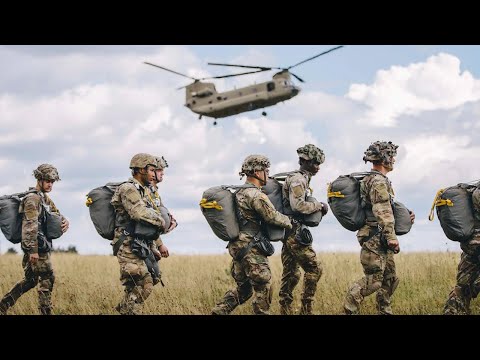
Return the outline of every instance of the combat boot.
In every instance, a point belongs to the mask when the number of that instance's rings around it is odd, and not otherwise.
[[[302,307],[301,305],[300,315],[313,315],[312,306],[312,301],[302,301]]]

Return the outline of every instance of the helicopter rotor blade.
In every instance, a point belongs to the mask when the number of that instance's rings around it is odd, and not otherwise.
[[[183,74],[169,69],[158,65],[147,62],[143,62],[146,64],[156,67],[160,68],[167,71],[184,77],[189,78],[196,81],[199,80],[199,79]]]
[[[343,44],[342,46],[338,46],[334,48],[330,49],[319,54],[302,61],[298,63],[287,68],[288,69],[290,69],[306,62],[314,59],[318,57],[326,54],[333,51],[338,49],[344,47]]]
[[[232,77],[244,75],[256,73],[263,72],[271,69],[259,69],[261,70],[247,72],[241,73],[232,74],[220,76],[211,77],[209,78],[204,78],[200,80],[211,79],[215,79]]]
[[[305,83],[305,81],[301,78],[293,73],[289,72],[292,76],[293,76],[298,80],[303,83]]]
[[[273,69],[277,69],[278,68],[270,67],[257,66],[239,65],[232,64],[214,63],[208,63],[208,65],[221,66],[234,67],[249,68],[256,69],[260,69],[263,71],[265,71]]]

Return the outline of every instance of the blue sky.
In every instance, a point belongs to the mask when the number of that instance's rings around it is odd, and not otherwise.
[[[272,159],[272,172],[292,170],[297,167],[296,147],[312,142],[325,151],[326,162],[311,183],[319,200],[326,201],[326,183],[341,174],[369,169],[362,161],[363,152],[372,141],[390,140],[399,145],[397,168],[390,174],[398,199],[417,212],[417,222],[410,233],[400,238],[402,251],[430,250],[435,251],[458,250],[458,245],[446,239],[437,220],[431,223],[426,220],[433,197],[438,188],[480,178],[474,167],[480,153],[480,46],[404,45],[366,46],[350,45],[296,67],[293,71],[306,81],[296,98],[267,109],[268,117],[263,118],[258,110],[219,120],[217,128],[206,118],[201,120],[183,106],[185,93],[174,88],[188,84],[188,80],[143,64],[148,61],[194,76],[214,76],[228,73],[228,69],[208,66],[207,61],[270,66],[290,66],[336,45],[252,46],[247,45],[167,46],[0,46],[0,169],[4,175],[0,181],[0,194],[19,192],[36,183],[30,173],[41,163],[52,163],[59,168],[62,181],[56,184],[51,195],[60,209],[71,221],[71,230],[56,242],[57,246],[75,245],[82,253],[108,254],[111,250],[108,242],[96,234],[84,203],[86,193],[94,187],[129,177],[128,161],[136,152],[149,152],[164,156],[170,164],[161,187],[161,195],[181,226],[163,239],[173,254],[225,253],[225,244],[215,237],[197,207],[203,191],[213,185],[239,183],[238,172],[241,162],[249,153],[263,153]],[[330,212],[313,232],[315,249],[322,251],[359,251],[355,234],[342,228]],[[268,80],[273,71],[215,82],[218,92]],[[0,252],[12,245],[0,235]]]

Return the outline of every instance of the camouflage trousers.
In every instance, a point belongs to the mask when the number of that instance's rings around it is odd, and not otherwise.
[[[260,253],[256,247],[250,249],[243,259],[237,261],[235,259],[240,250],[247,246],[249,242],[239,241],[229,243],[228,247],[230,255],[232,256],[231,274],[235,281],[237,286],[233,289],[226,292],[223,298],[212,310],[212,314],[221,315],[225,315],[230,313],[239,305],[244,303],[253,296],[253,310],[255,314],[261,314],[268,315],[272,297],[271,288],[271,273],[267,257]]]
[[[317,258],[316,254],[311,245],[301,245],[294,239],[301,227],[296,225],[289,236],[287,233],[287,239],[283,244],[281,256],[283,270],[279,295],[282,315],[292,314],[291,305],[293,301],[293,291],[300,280],[301,276],[300,267],[305,271],[303,285],[301,314],[312,314],[312,308],[317,287],[318,281],[320,280],[323,270],[321,263]]]
[[[117,254],[117,258],[120,266],[120,279],[123,286],[125,287],[124,292],[124,296],[115,309],[122,315],[137,315],[141,314],[143,309],[145,300],[148,298],[153,290],[154,285],[152,277],[143,259],[132,253],[129,243],[126,241],[120,248]]]
[[[376,235],[369,240],[363,243],[360,255],[360,259],[365,276],[361,279],[355,282],[348,290],[344,305],[344,310],[346,314],[357,314],[364,298],[376,292],[377,309],[379,314],[389,315],[393,314],[391,307],[391,297],[398,285],[399,279],[396,275],[396,269],[392,251],[387,249],[385,244],[381,244],[380,235]]]
[[[29,254],[24,254],[22,265],[25,275],[24,279],[17,283],[3,298],[0,302],[0,313],[6,314],[7,310],[14,305],[21,296],[39,284],[38,290],[39,302],[39,310],[42,315],[50,315],[52,312],[52,306],[51,297],[55,280],[49,253],[42,254],[39,254],[39,258],[36,264],[32,265],[29,261]]]
[[[471,300],[477,297],[480,292],[480,245],[475,245],[461,244],[463,252],[461,255],[461,259],[458,268],[456,285],[450,293],[445,305],[444,310],[444,315],[465,315],[470,314],[470,304]]]

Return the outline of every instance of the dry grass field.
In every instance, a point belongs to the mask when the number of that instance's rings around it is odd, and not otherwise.
[[[198,256],[182,256],[173,255],[161,261],[161,266],[165,288],[158,284],[146,303],[145,314],[181,314],[196,315],[209,314],[212,307],[234,283],[229,274],[230,257],[226,255]],[[116,314],[114,307],[121,298],[123,290],[119,280],[119,267],[116,258],[112,256],[86,256],[53,253],[52,258],[56,279],[53,295],[54,314],[104,314]],[[397,272],[401,280],[393,299],[393,309],[396,314],[441,314],[447,295],[455,283],[456,267],[460,257],[459,253],[402,253],[396,256]],[[315,314],[340,314],[342,302],[348,286],[363,275],[358,254],[336,253],[318,253],[325,271],[319,283],[314,310]],[[2,296],[23,276],[20,255],[0,255],[0,292]],[[8,314],[37,314],[37,292],[32,290],[20,298]],[[272,314],[279,314],[278,294],[281,272],[281,262],[278,254],[270,258],[274,291],[271,310]],[[365,300],[361,314],[376,314],[374,295]],[[235,310],[233,314],[252,314],[251,300]],[[302,281],[295,291],[295,306],[299,308]],[[472,304],[472,314],[480,314],[480,301],[474,300]]]

